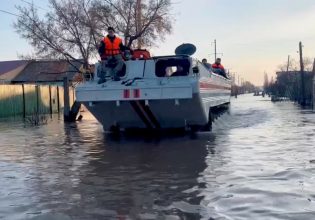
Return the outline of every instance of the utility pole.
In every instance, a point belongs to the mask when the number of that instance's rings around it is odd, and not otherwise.
[[[216,39],[212,42],[211,43],[211,47],[214,43],[214,53],[213,53],[209,54],[212,56],[214,54],[214,59],[215,57],[214,63],[216,60],[218,55],[221,54],[219,55],[223,56],[223,53],[218,53],[217,50],[217,43]]]
[[[313,71],[312,69],[313,75],[313,94],[312,92],[313,98],[312,96],[313,100],[312,98],[313,106],[313,112],[315,112],[315,60],[314,58],[313,67]]]
[[[304,106],[306,105],[305,100],[305,87],[304,74],[304,70],[303,53],[302,48],[303,46],[301,41],[299,44],[300,63],[301,73],[301,98],[300,103],[303,107]]]
[[[216,43],[216,39],[215,38],[214,43],[215,57],[215,62],[217,58],[217,52]]]
[[[242,94],[245,94],[244,82],[244,78],[242,76],[242,82],[241,80],[242,88]]]
[[[288,55],[287,68],[287,73],[289,71],[290,61],[290,55]]]
[[[137,0],[136,5],[137,14],[136,17],[137,15],[136,20],[137,18],[136,24],[137,34],[141,31],[142,15],[141,4],[141,0]],[[137,44],[139,50],[140,48],[141,50],[142,44],[142,40],[140,36],[137,41],[138,45]]]

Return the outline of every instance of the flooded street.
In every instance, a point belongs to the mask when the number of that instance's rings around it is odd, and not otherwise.
[[[35,127],[26,126],[20,121],[1,120],[0,128],[0,219],[124,219],[263,219],[315,219],[315,161],[315,115],[308,110],[302,110],[291,102],[272,103],[266,98],[245,95],[232,100],[230,112],[225,114],[215,122],[213,132],[199,134],[193,138],[189,136],[175,137],[165,137],[159,140],[149,140],[145,138],[123,138],[118,142],[103,134],[102,128],[95,120],[84,117],[83,121],[73,124],[65,124],[60,120],[55,119],[46,125]]]

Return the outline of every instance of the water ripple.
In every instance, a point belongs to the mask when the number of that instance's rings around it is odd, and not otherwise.
[[[82,122],[65,124],[56,117],[45,126],[37,127],[27,127],[19,120],[4,120],[0,122],[0,219],[182,219],[263,219],[315,219],[315,162],[315,135],[315,115],[289,102],[273,103],[259,97],[254,97],[247,95],[233,101],[230,111],[216,121],[212,133],[199,134],[197,138],[183,137],[166,137],[161,139],[123,138],[119,142],[104,134],[100,125],[87,114]]]

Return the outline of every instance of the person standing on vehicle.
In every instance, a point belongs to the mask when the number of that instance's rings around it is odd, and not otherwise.
[[[122,40],[121,38],[115,35],[115,31],[113,27],[108,27],[108,35],[103,38],[98,49],[98,52],[101,58],[101,68],[97,71],[99,79],[98,84],[102,84],[102,83],[106,82],[105,76],[111,76],[115,82],[120,80],[119,73],[122,70],[124,63],[122,56],[122,51],[128,50],[128,48],[123,45]]]

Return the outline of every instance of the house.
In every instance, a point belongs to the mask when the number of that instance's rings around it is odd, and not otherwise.
[[[81,65],[82,65],[80,61],[69,62],[65,60],[16,60],[14,61],[4,61],[0,62],[0,83],[5,84],[54,84],[63,82],[63,78],[67,76],[70,81],[74,81],[78,80],[79,70]]]
[[[0,62],[0,117],[6,117],[22,115],[24,116],[38,112],[45,114],[59,112],[64,107],[63,92],[64,94],[63,85],[64,77],[68,77],[70,83],[80,81],[82,78],[79,72],[81,65],[80,61],[69,62],[65,60],[17,60],[13,61],[4,61]],[[74,89],[70,86],[69,91],[69,104],[73,104],[75,101]]]
[[[27,65],[17,75],[11,79],[11,84],[59,84],[63,82],[63,78],[66,77],[72,82],[78,75],[81,64],[80,62],[73,62],[69,63],[68,61],[62,60],[39,60],[37,61],[29,61]]]
[[[24,60],[15,60],[13,61],[0,61],[0,83],[4,84],[11,83],[11,81],[21,73],[21,72],[27,65],[30,61]]]

